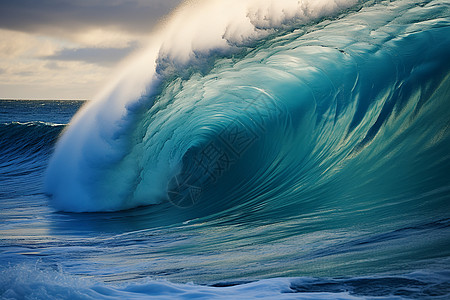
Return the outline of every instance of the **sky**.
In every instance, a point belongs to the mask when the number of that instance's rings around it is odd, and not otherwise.
[[[0,0],[0,99],[78,99],[91,100],[108,81],[122,60],[147,44],[158,22],[163,22],[166,15],[182,1],[180,0],[10,0]]]

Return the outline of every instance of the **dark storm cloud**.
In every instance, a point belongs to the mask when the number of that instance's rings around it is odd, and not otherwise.
[[[131,43],[128,47],[122,48],[89,48],[67,49],[63,49],[50,56],[41,57],[46,60],[65,61],[76,61],[100,65],[101,66],[111,66],[116,64],[122,59],[136,49],[136,43]]]
[[[14,30],[29,32],[36,32],[52,30],[79,31],[87,28],[96,27],[111,27],[133,32],[148,33],[159,19],[171,11],[182,0],[66,0],[0,0],[0,28]]]

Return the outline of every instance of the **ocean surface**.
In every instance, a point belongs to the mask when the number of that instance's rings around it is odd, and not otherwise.
[[[0,100],[0,299],[449,299],[450,291],[450,2],[444,0],[350,1],[228,1],[197,2],[180,6],[168,19],[147,48],[121,66],[115,79],[91,101],[34,101]]]

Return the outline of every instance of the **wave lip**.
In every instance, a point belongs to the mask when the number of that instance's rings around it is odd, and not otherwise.
[[[336,195],[357,195],[359,191],[372,189],[371,182],[394,188],[382,179],[381,167],[391,165],[396,154],[402,152],[412,160],[418,159],[412,149],[420,146],[411,139],[413,129],[437,116],[446,89],[449,66],[446,53],[449,48],[448,29],[448,14],[444,1],[415,2],[399,0],[391,3],[361,4],[358,10],[344,10],[358,3],[354,1],[327,1],[303,2],[301,7],[292,8],[293,2],[245,1],[223,15],[217,15],[223,3],[210,2],[180,8],[158,36],[159,41],[125,71],[117,81],[78,115],[58,143],[47,172],[46,189],[53,197],[52,203],[57,209],[71,211],[101,211],[118,210],[168,201],[186,208],[208,198],[221,198],[220,204],[227,203],[232,206],[244,199],[272,207],[275,198],[285,197],[288,206],[294,207],[302,199],[311,199],[337,185]],[[234,131],[244,133],[245,152],[239,153],[223,138]],[[279,109],[283,112],[278,118],[269,117],[260,132],[258,119]],[[428,144],[444,129],[431,126],[436,131],[421,139],[423,146]],[[207,149],[220,153],[200,170]],[[207,12],[220,19],[211,23],[208,18],[185,18]],[[224,172],[214,173],[220,168],[219,158],[230,157]],[[446,137],[438,141],[439,149],[447,149]],[[205,211],[218,204],[203,202]],[[256,101],[257,105],[248,110],[248,100]],[[405,186],[393,193],[408,191]]]

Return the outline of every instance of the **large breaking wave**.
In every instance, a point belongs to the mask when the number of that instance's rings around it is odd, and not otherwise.
[[[201,1],[181,6],[155,35],[153,43],[121,72],[116,80],[76,116],[58,143],[47,170],[46,189],[52,196],[52,204],[59,210],[79,212],[120,210],[169,201],[177,206],[191,208],[200,216],[228,211],[253,212],[244,216],[270,219],[302,215],[309,218],[328,215],[321,222],[374,222],[382,216],[387,220],[416,214],[445,215],[444,207],[448,207],[450,152],[449,116],[450,64],[449,4],[446,0],[377,2],[337,1],[250,1]]]

